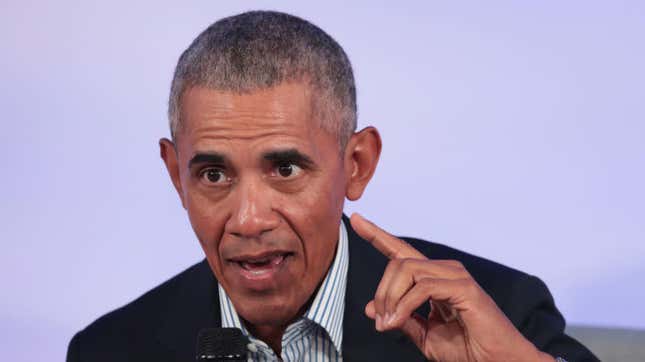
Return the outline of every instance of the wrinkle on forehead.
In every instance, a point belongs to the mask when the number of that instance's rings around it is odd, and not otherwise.
[[[182,98],[182,117],[184,124],[181,137],[193,148],[199,148],[214,141],[261,141],[271,138],[293,144],[307,145],[319,133],[324,131],[319,123],[312,119],[313,114],[311,92],[308,86],[302,83],[285,83],[274,87],[249,93],[236,93],[197,87],[188,89]]]
[[[289,129],[259,127],[249,128],[234,128],[212,127],[204,127],[203,129],[195,130],[193,135],[187,135],[187,138],[190,139],[193,144],[198,145],[199,143],[211,141],[249,141],[256,140],[260,141],[270,137],[276,139],[294,141],[306,142],[307,140],[297,136],[298,135],[290,135]]]
[[[290,121],[307,121],[313,118],[312,94],[308,86],[301,83],[285,83],[272,88],[263,89],[248,93],[236,93],[199,87],[188,88],[182,98],[181,117],[183,122],[188,123],[187,128],[207,119],[214,121],[222,122],[223,127],[232,127],[226,121],[234,121],[236,126],[249,126],[260,123],[275,121],[279,122]]]

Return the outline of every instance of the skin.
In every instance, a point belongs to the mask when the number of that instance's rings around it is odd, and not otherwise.
[[[373,173],[380,153],[380,138],[376,129],[370,127],[352,135],[344,151],[340,150],[337,136],[322,129],[312,115],[312,93],[307,85],[300,83],[287,83],[275,87],[246,94],[237,94],[202,88],[191,88],[183,94],[181,108],[182,127],[178,131],[175,144],[165,138],[160,141],[162,157],[212,270],[232,301],[237,311],[253,334],[266,342],[279,354],[281,350],[281,339],[287,325],[304,313],[331,263],[335,254],[345,196],[350,200],[359,198]],[[237,260],[268,253],[283,253],[287,255],[271,278],[259,281],[246,278]],[[286,178],[279,170],[291,172]]]
[[[354,213],[349,221],[357,233],[390,259],[373,299],[366,305],[365,314],[375,321],[375,328],[380,331],[401,330],[410,338],[430,361],[556,361],[553,357],[538,350],[530,341],[526,340],[499,309],[489,295],[484,292],[460,262],[453,260],[430,260],[404,241],[393,236],[359,215]],[[414,311],[424,303],[431,303],[433,307],[428,317],[419,315]]]
[[[228,294],[248,329],[280,355],[282,335],[289,324],[303,314],[330,266],[335,254],[344,199],[355,200],[360,198],[375,170],[381,150],[381,139],[376,129],[369,127],[352,135],[345,149],[340,151],[337,135],[324,131],[312,116],[312,91],[305,83],[284,83],[269,89],[240,94],[202,88],[190,88],[183,94],[181,108],[182,127],[177,131],[176,144],[167,139],[160,140],[161,156],[213,272]],[[459,262],[430,260],[403,241],[389,234],[355,213],[350,222],[357,233],[390,259],[374,297],[366,306],[365,314],[374,321],[377,331],[398,329],[406,333],[428,359],[439,361],[555,361],[552,357],[539,351],[519,333]],[[243,269],[239,261],[267,254],[279,256],[280,263],[258,280]],[[430,316],[417,316],[414,311],[423,303],[432,303],[434,307]]]

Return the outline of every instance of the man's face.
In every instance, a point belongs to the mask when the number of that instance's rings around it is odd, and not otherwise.
[[[238,94],[202,88],[191,88],[184,93],[181,109],[182,126],[177,135],[177,167],[182,201],[211,268],[233,302],[239,314],[253,325],[283,325],[299,315],[325,275],[335,254],[347,180],[337,137],[320,128],[318,121],[312,119],[311,92],[309,87],[301,83],[290,83],[246,94]]]

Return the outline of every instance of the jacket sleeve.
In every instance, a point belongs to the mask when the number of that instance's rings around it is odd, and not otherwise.
[[[565,320],[556,307],[552,296],[545,284],[536,277],[524,274],[520,281],[514,285],[511,297],[504,308],[509,318],[522,334],[538,348],[554,357],[560,357],[570,362],[591,362],[600,361],[596,356],[578,341],[564,333]]]
[[[66,362],[81,362],[79,350],[79,333],[78,333],[73,336],[68,346],[66,360]]]

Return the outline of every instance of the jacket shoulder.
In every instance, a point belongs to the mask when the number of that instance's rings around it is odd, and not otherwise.
[[[560,356],[572,361],[597,361],[596,357],[585,347],[577,341],[564,333],[565,325],[565,320],[557,308],[553,298],[545,283],[536,277],[493,261],[458,250],[444,245],[419,239],[403,237],[406,241],[431,259],[447,259],[460,261],[469,273],[494,301],[507,317],[523,335],[540,349],[554,356]]]
[[[178,298],[189,293],[194,285],[204,279],[213,278],[207,263],[203,261],[192,266],[145,293],[133,301],[100,317],[73,336],[68,348],[67,361],[101,361],[116,360],[129,361],[141,351],[150,351],[150,346],[156,343],[156,331],[162,329],[168,316],[177,313]]]
[[[461,262],[478,284],[494,299],[496,303],[516,326],[521,323],[528,309],[534,308],[533,303],[542,303],[553,304],[553,299],[545,284],[537,278],[526,273],[491,260],[462,251],[437,243],[414,238],[403,237],[403,239],[431,259],[448,260],[455,260]],[[561,325],[564,329],[564,321]],[[557,313],[558,317],[562,317]]]
[[[478,283],[485,289],[508,289],[510,283],[521,282],[533,278],[528,274],[494,261],[478,256],[438,243],[415,238],[405,237],[401,238],[407,242],[429,258],[437,260],[455,260],[461,262]]]

